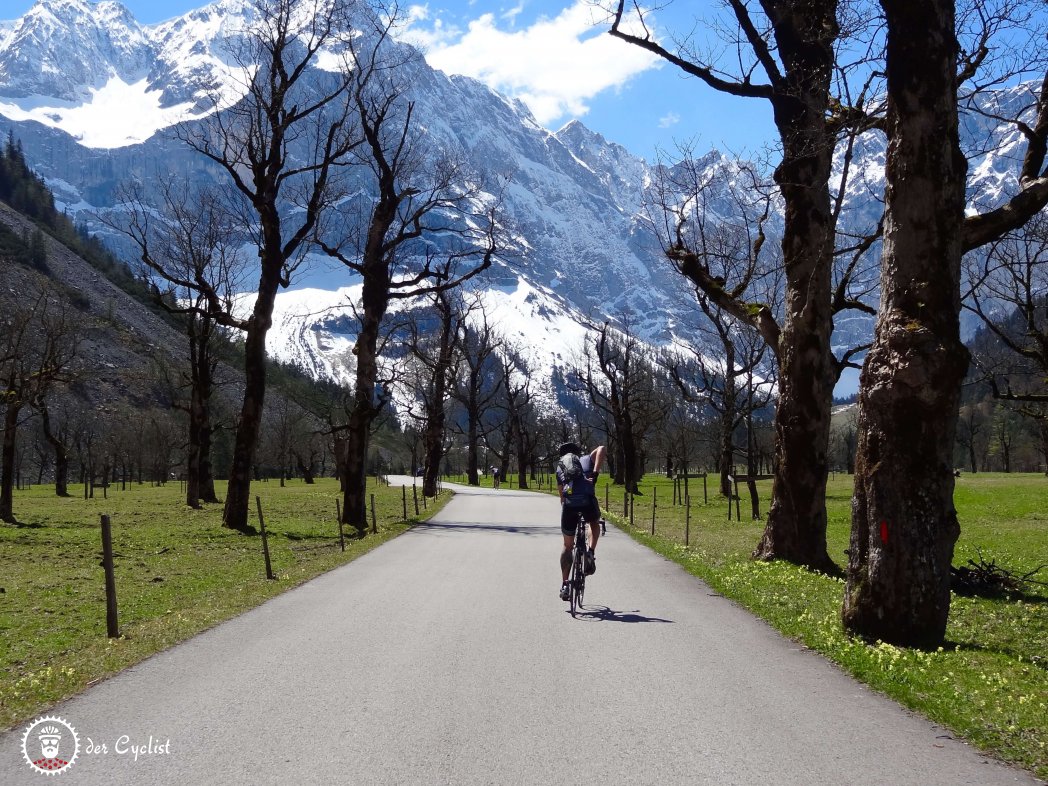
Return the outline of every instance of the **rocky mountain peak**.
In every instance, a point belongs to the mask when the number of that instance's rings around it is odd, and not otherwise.
[[[84,99],[92,88],[101,88],[115,75],[127,81],[135,81],[146,74],[154,58],[155,52],[144,30],[124,6],[112,0],[96,3],[79,0],[39,0],[24,16],[13,24],[0,52],[0,95],[19,97],[38,95],[72,101]]]

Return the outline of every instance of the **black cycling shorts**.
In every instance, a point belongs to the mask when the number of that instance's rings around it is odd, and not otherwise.
[[[561,525],[562,533],[566,536],[574,536],[576,531],[578,516],[581,512],[586,521],[590,523],[597,522],[600,518],[600,512],[596,497],[590,497],[582,507],[563,505],[562,510]]]

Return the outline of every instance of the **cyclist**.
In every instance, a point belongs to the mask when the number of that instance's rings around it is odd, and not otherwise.
[[[604,463],[606,451],[605,446],[598,446],[585,455],[577,443],[569,442],[561,445],[558,450],[560,456],[577,455],[582,466],[583,476],[572,481],[570,495],[566,493],[566,480],[560,465],[557,471],[558,489],[562,504],[561,526],[564,546],[560,559],[562,578],[560,598],[566,601],[570,599],[569,576],[572,560],[572,552],[578,517],[580,513],[589,525],[590,533],[587,552],[584,559],[586,576],[596,572],[595,549],[600,533],[599,527],[600,513],[596,495],[596,478]]]

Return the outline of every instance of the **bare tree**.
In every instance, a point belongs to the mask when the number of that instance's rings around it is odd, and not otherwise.
[[[856,634],[897,644],[935,646],[943,642],[950,604],[950,571],[954,547],[960,528],[953,503],[954,477],[952,463],[961,388],[969,360],[959,334],[961,259],[963,251],[973,249],[1026,222],[1048,202],[1048,171],[1043,171],[1048,133],[1048,70],[1042,84],[1032,125],[1019,121],[1027,146],[1017,192],[1001,206],[965,218],[966,161],[959,143],[958,86],[977,77],[992,48],[977,34],[974,46],[960,46],[957,32],[966,30],[951,0],[931,0],[918,4],[894,0],[881,0],[887,27],[886,57],[888,158],[880,307],[873,346],[865,361],[859,395],[859,438],[846,593],[842,613],[846,628]],[[1003,4],[983,3],[977,21],[992,21]]]
[[[657,372],[653,363],[648,362],[642,344],[627,326],[624,331],[617,331],[606,322],[594,330],[591,344],[588,336],[585,363],[573,371],[593,407],[606,414],[613,427],[608,432],[613,435],[610,453],[614,454],[613,479],[616,484],[623,484],[630,493],[640,493],[638,484],[644,472],[643,459],[643,441],[669,407],[656,385]]]
[[[304,416],[296,422],[290,448],[290,453],[305,484],[314,485],[317,472],[322,470],[325,453],[325,444],[322,432],[310,425]]]
[[[422,413],[416,414],[409,408],[409,412],[420,425],[423,455],[423,495],[430,497],[436,496],[442,463],[448,447],[447,436],[448,409],[455,380],[458,375],[459,352],[466,316],[462,301],[448,291],[438,291],[430,297],[428,307],[416,316],[408,343],[415,370],[411,381],[409,394],[417,398]]]
[[[221,327],[242,328],[245,323],[235,315],[234,296],[241,290],[248,266],[241,255],[232,217],[216,189],[191,190],[187,186],[168,183],[161,186],[164,208],[160,217],[143,203],[137,187],[130,187],[127,200],[134,208],[125,226],[110,217],[104,220],[127,235],[137,247],[145,276],[152,281],[155,300],[161,308],[180,317],[188,340],[188,371],[180,375],[166,368],[160,369],[173,405],[188,415],[188,430],[186,504],[197,509],[201,501],[217,503],[210,454],[215,425],[211,409],[218,365],[216,346],[223,338]],[[188,388],[188,397],[178,393],[181,388]]]
[[[317,233],[317,245],[363,279],[358,315],[359,330],[354,349],[356,367],[353,400],[346,426],[345,474],[343,520],[362,535],[366,530],[366,459],[371,428],[383,402],[377,391],[379,332],[391,300],[416,298],[459,286],[490,266],[496,250],[495,201],[484,194],[481,184],[458,159],[434,150],[414,119],[414,104],[407,95],[416,52],[393,43],[389,37],[398,21],[395,13],[383,20],[376,19],[348,44],[354,68],[346,71],[350,82],[347,104],[365,140],[352,161],[367,174],[355,196],[342,201],[337,226],[334,219]],[[485,206],[476,214],[477,204]]]
[[[831,432],[831,446],[835,449],[837,466],[850,475],[854,473],[855,463],[855,452],[857,441],[857,434],[854,422],[848,422],[835,425]]]
[[[60,497],[69,497],[68,487],[69,471],[71,454],[74,449],[74,436],[77,429],[77,422],[83,415],[77,401],[69,394],[57,398],[57,403],[52,403],[52,397],[46,395],[38,396],[33,406],[41,416],[41,428],[43,436],[52,449],[54,455],[55,481],[55,494]]]
[[[467,440],[467,468],[468,484],[479,486],[480,446],[495,425],[489,416],[502,390],[502,381],[497,368],[497,353],[502,349],[502,340],[494,333],[485,310],[478,302],[472,312],[479,313],[479,322],[475,325],[465,324],[461,348],[462,365],[460,374],[452,391],[452,395],[461,407],[465,423],[461,430]]]
[[[505,414],[500,434],[500,445],[492,450],[500,457],[502,479],[506,478],[509,471],[511,459],[515,457],[518,473],[518,488],[528,489],[527,469],[532,437],[528,429],[533,413],[533,397],[531,369],[519,347],[507,343],[499,354],[501,369],[501,389],[503,393],[502,408]]]
[[[753,328],[749,312],[735,307],[735,300],[709,296],[702,281],[733,293],[745,293],[762,301],[770,318],[778,312],[781,267],[775,255],[766,251],[765,228],[773,208],[772,195],[750,167],[729,162],[705,166],[689,155],[668,174],[664,174],[656,186],[657,204],[653,206],[652,221],[664,223],[659,232],[667,246],[690,249],[688,259],[677,258],[678,269],[692,280],[699,309],[705,320],[693,329],[697,336],[684,351],[690,362],[681,362],[681,356],[671,357],[668,369],[681,394],[689,400],[705,399],[720,416],[720,484],[722,496],[733,495],[730,479],[735,461],[734,432],[753,410],[767,405],[771,386],[764,386],[764,395],[743,403],[742,391],[753,389],[752,381],[759,367],[763,377],[773,374],[763,360],[779,348],[766,342],[766,333]]]
[[[986,439],[986,423],[987,417],[981,406],[973,403],[961,408],[959,413],[957,441],[966,452],[970,471],[974,474],[979,471],[978,455],[982,452],[982,446]]]
[[[727,25],[720,18],[709,24],[696,24],[693,34],[662,45],[651,32],[639,3],[621,0],[614,6],[611,34],[661,57],[710,88],[738,97],[765,100],[771,105],[783,156],[774,174],[784,202],[785,221],[782,244],[785,279],[785,311],[781,325],[767,306],[747,299],[744,291],[726,289],[704,273],[694,250],[685,245],[673,246],[671,254],[683,273],[726,310],[755,325],[778,355],[780,393],[775,419],[776,456],[772,506],[756,557],[763,559],[783,558],[816,569],[838,571],[826,550],[826,481],[831,402],[839,366],[831,351],[832,312],[831,287],[835,233],[829,186],[835,134],[856,123],[846,98],[833,99],[833,79],[840,75],[835,48],[839,32],[837,0],[798,3],[785,0],[763,0],[760,4],[737,0],[727,2]],[[693,37],[705,29],[721,35],[720,42],[704,42]]]
[[[994,340],[987,351],[976,351],[974,359],[982,377],[990,386],[996,399],[1033,404],[1048,402],[1048,308],[1048,216],[1040,214],[1024,227],[993,243],[985,255],[969,255],[966,260],[968,287],[963,306],[978,316]]]
[[[45,287],[34,299],[16,305],[0,319],[0,393],[4,406],[3,432],[0,444],[0,520],[14,524],[13,497],[18,432],[24,410],[45,398],[53,385],[62,380],[76,354],[81,338],[80,326],[51,289]]]
[[[265,346],[278,288],[289,286],[320,218],[333,196],[330,186],[336,169],[346,163],[348,154],[363,142],[347,100],[353,84],[352,71],[318,74],[314,68],[321,52],[340,52],[354,34],[354,13],[358,4],[351,0],[249,0],[254,20],[230,54],[245,76],[244,97],[230,108],[221,107],[219,95],[214,97],[216,111],[200,124],[180,127],[179,138],[219,167],[229,179],[245,227],[251,227],[259,253],[260,276],[254,303],[248,316],[223,322],[244,331],[245,373],[244,396],[238,422],[223,520],[224,526],[248,532],[251,473],[264,404],[266,387]]]

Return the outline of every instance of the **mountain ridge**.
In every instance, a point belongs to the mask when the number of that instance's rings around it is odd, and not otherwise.
[[[498,94],[476,80],[434,70],[419,56],[411,65],[412,96],[420,125],[436,144],[456,152],[489,177],[507,179],[503,195],[515,250],[499,259],[486,282],[494,301],[517,303],[506,322],[530,321],[539,311],[578,323],[608,319],[624,324],[652,345],[665,345],[695,330],[694,295],[668,262],[643,213],[658,168],[574,119],[555,132],[541,127],[522,102]],[[120,240],[97,217],[120,210],[120,185],[130,179],[144,185],[148,199],[156,200],[155,184],[185,175],[198,179],[215,178],[215,170],[171,135],[171,118],[191,123],[208,107],[205,97],[220,84],[236,84],[227,53],[244,15],[243,0],[222,0],[155,25],[137,25],[119,3],[76,0],[41,0],[22,18],[0,28],[0,63],[0,133],[12,132],[25,142],[27,157],[54,190],[62,208],[118,248]],[[856,233],[876,224],[883,187],[884,140],[874,134],[859,139],[857,162],[848,183],[844,222]],[[310,358],[315,374],[332,365],[320,344],[341,352],[347,336],[330,334],[324,342],[302,344],[303,339],[326,329],[305,313],[296,327],[285,307],[287,330],[271,335],[270,350],[278,356]],[[1012,187],[1006,162],[1015,144],[1015,130],[1001,131],[1000,158],[989,154],[973,161],[972,202],[993,203]],[[105,109],[99,102],[108,88],[125,97],[145,125],[109,136],[89,127],[88,108]],[[28,72],[45,73],[46,53],[74,50],[80,33],[88,37],[94,59],[80,74],[67,72],[51,88]],[[346,271],[316,257],[310,273],[292,285],[334,293],[355,283]],[[862,343],[872,330],[872,319],[862,314],[839,315],[833,342],[838,351]],[[48,46],[18,47],[22,28],[42,32],[45,14],[69,13],[63,24],[51,24]],[[121,21],[126,40],[98,39],[98,18],[106,13]],[[716,150],[700,158],[701,166],[731,168],[731,161]],[[968,118],[968,136],[980,134],[988,121]],[[143,63],[137,58],[147,50],[154,57],[141,80]],[[9,78],[15,65],[28,75],[20,82]],[[540,345],[554,340],[545,332],[534,339]],[[62,95],[31,93],[39,87]],[[326,298],[334,309],[338,294]],[[875,286],[867,296],[875,303]]]

